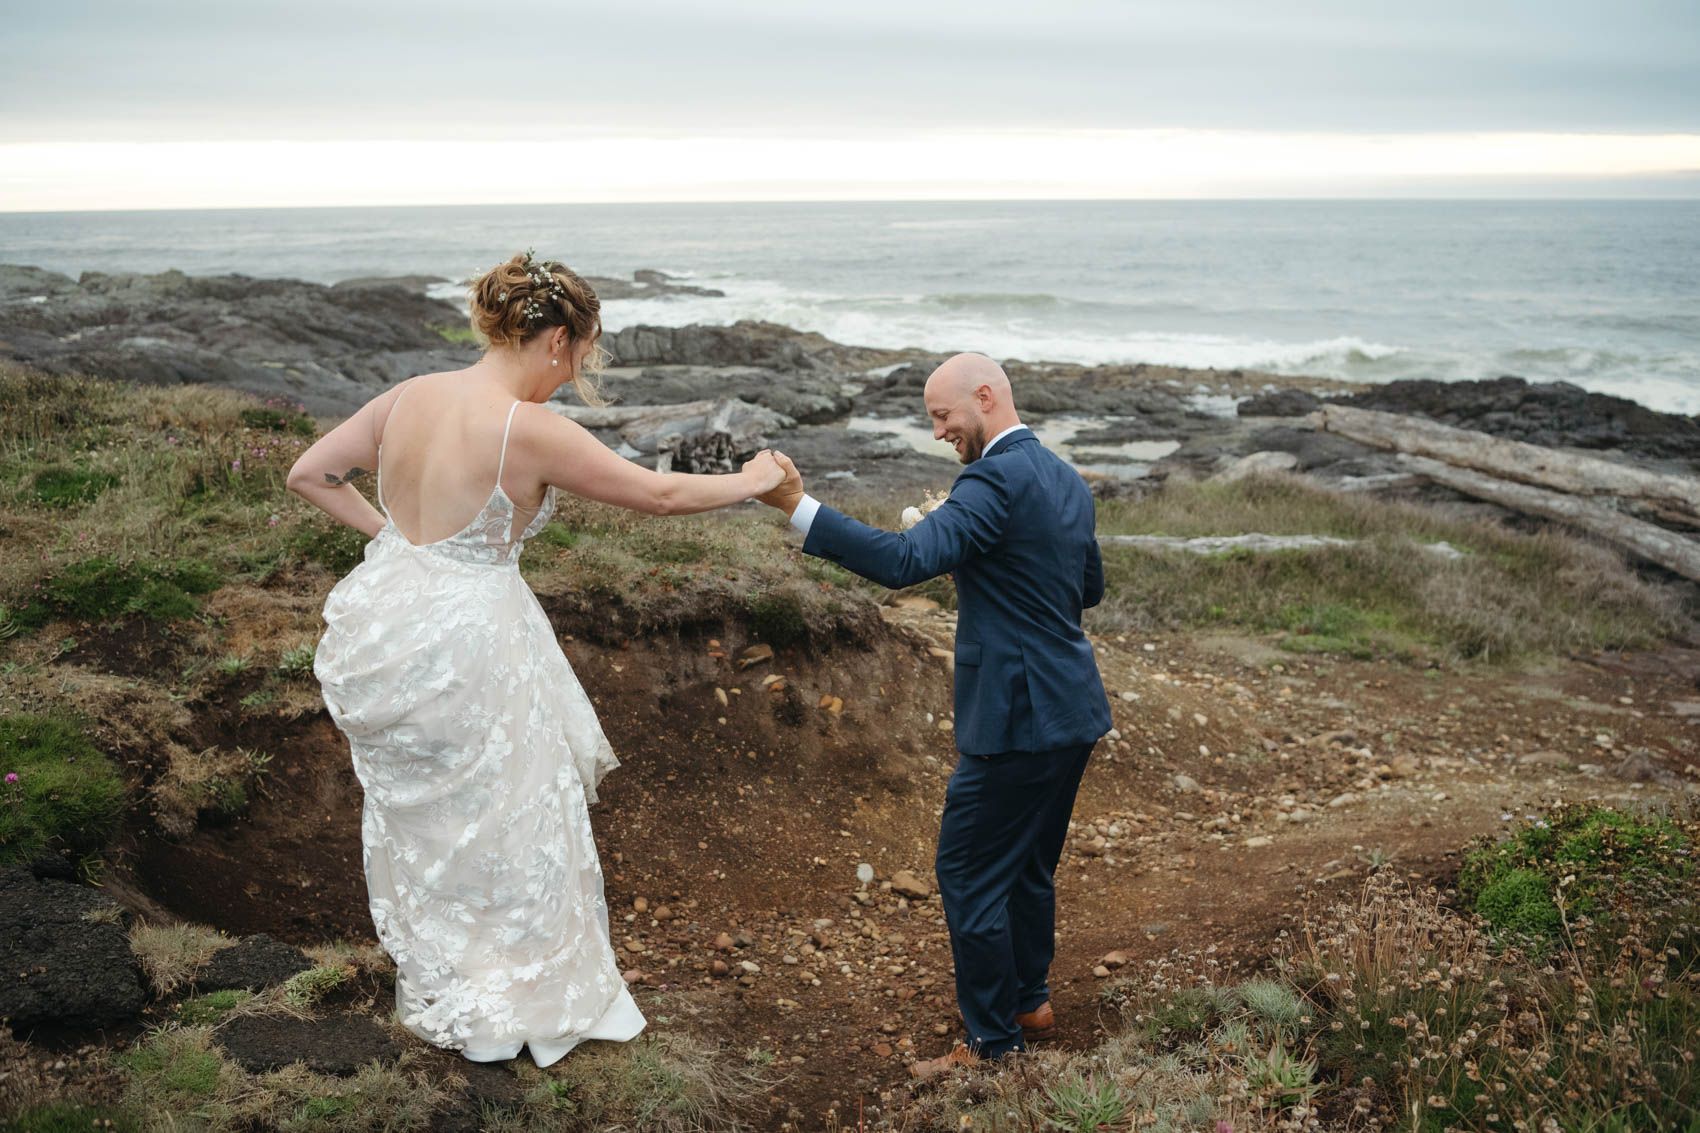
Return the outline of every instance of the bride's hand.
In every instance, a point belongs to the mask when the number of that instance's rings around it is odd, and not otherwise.
[[[784,481],[786,474],[770,450],[764,449],[759,452],[749,461],[742,466],[743,473],[753,478],[756,487],[751,496],[760,496],[769,493]]]

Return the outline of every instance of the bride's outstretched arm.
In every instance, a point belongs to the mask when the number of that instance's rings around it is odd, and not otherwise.
[[[542,481],[580,496],[652,515],[690,514],[711,510],[767,493],[780,483],[784,475],[771,453],[764,450],[735,473],[716,475],[656,472],[632,463],[608,448],[584,427],[541,407],[522,406],[514,421],[512,445],[518,446],[530,466],[540,470]]]

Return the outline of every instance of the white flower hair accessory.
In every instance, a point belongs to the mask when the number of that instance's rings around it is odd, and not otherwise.
[[[527,298],[523,310],[527,322],[536,322],[544,318],[546,313],[545,304],[551,301],[565,304],[567,296],[558,279],[545,267],[535,262],[533,250],[528,249],[522,262],[533,288],[532,295]],[[505,300],[506,292],[500,297]]]

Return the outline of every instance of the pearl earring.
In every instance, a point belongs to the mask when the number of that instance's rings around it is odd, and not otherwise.
[[[558,366],[558,359],[551,358],[551,366]]]

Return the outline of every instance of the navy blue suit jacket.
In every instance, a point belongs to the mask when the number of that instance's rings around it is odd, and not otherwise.
[[[1081,629],[1081,611],[1102,600],[1103,576],[1091,493],[1077,472],[1040,443],[1031,431],[1023,427],[1005,436],[959,474],[945,503],[904,534],[873,529],[823,505],[816,514],[802,549],[895,590],[953,571],[959,598],[955,659],[955,736],[959,752],[970,755],[1043,750],[1096,741],[1111,727],[1109,706],[1090,644]]]

